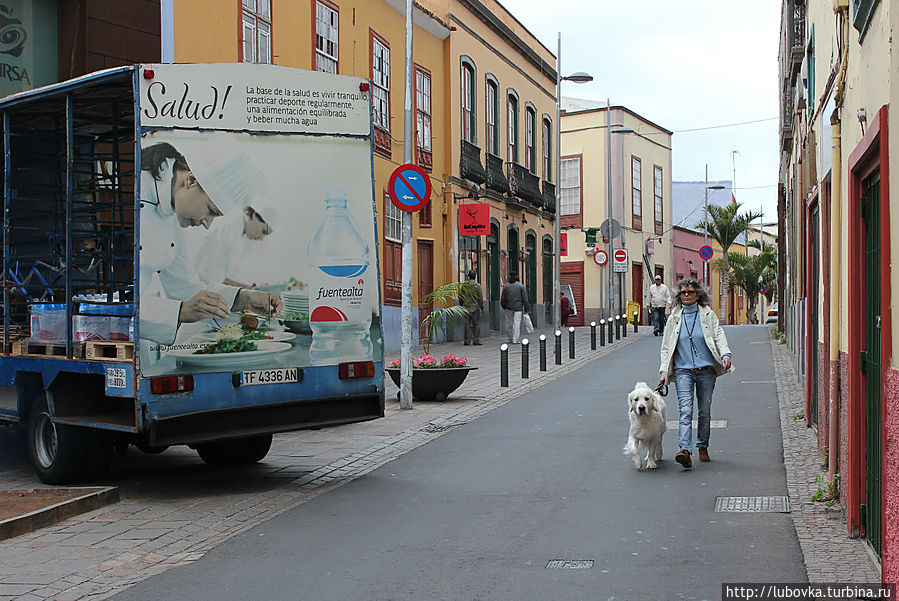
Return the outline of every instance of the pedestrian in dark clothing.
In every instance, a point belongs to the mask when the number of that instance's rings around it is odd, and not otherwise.
[[[564,294],[560,294],[560,308],[561,324],[563,327],[567,327],[570,314],[570,301]]]
[[[483,296],[481,287],[477,279],[477,273],[474,269],[467,273],[468,280],[464,283],[468,284],[462,291],[459,296],[461,306],[465,308],[468,312],[464,324],[464,345],[481,345],[479,340],[480,330],[480,316],[483,309]]]
[[[509,277],[508,283],[505,285],[501,294],[501,306],[504,310],[508,338],[508,342],[514,344],[519,344],[522,314],[529,311],[529,306],[526,289],[523,284],[521,284],[517,275],[513,273]]]

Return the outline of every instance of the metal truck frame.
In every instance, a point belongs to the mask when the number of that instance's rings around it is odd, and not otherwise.
[[[351,423],[384,417],[383,352],[379,343],[370,362],[298,367],[298,383],[244,386],[239,371],[143,377],[135,342],[77,342],[73,337],[72,316],[77,312],[73,297],[80,294],[103,294],[109,303],[133,303],[139,316],[140,204],[138,198],[141,158],[141,136],[152,129],[141,125],[140,84],[152,67],[138,65],[111,69],[0,99],[0,129],[3,151],[2,182],[3,211],[2,308],[3,329],[0,359],[0,422],[26,428],[30,457],[37,475],[45,483],[55,484],[97,477],[108,466],[114,446],[130,443],[152,453],[175,443],[193,446],[207,463],[242,463],[260,461],[269,450],[273,433]],[[66,339],[55,343],[27,338],[28,305],[37,302],[65,303]],[[374,223],[374,183],[371,176],[372,228]]]

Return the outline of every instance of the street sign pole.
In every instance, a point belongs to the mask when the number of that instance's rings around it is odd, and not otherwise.
[[[400,382],[400,409],[412,409],[413,404],[412,395],[412,287],[413,265],[412,230],[412,212],[402,211],[402,275],[401,304],[401,359]],[[413,73],[413,0],[405,0],[405,68],[404,113],[404,164],[413,163],[413,143],[414,129],[412,105]]]

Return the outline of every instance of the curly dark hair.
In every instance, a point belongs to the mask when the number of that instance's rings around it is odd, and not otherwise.
[[[682,305],[681,301],[680,292],[681,289],[686,286],[691,286],[696,290],[697,296],[697,303],[701,306],[708,306],[710,302],[708,294],[702,282],[694,278],[684,278],[678,282],[676,286],[677,290],[674,302],[677,305]]]

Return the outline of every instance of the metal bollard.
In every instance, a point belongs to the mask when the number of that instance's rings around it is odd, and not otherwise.
[[[591,350],[596,350],[597,345],[596,344],[596,331],[597,325],[595,321],[591,321],[590,328],[591,326]]]
[[[540,367],[540,371],[547,371],[546,354],[546,336],[541,334],[539,339]]]
[[[561,352],[561,331],[556,329],[555,334],[555,343],[554,347],[555,357],[555,365],[562,365]]]
[[[615,338],[616,340],[620,340],[621,336],[621,316],[616,314],[615,319]]]
[[[611,315],[608,322],[608,341],[610,345],[613,343],[614,339],[613,327],[613,323],[614,319]]]
[[[621,323],[622,337],[625,338],[627,337],[627,330],[628,328],[627,317],[626,313],[621,315]]]
[[[634,311],[634,333],[638,333],[638,312]]]
[[[529,378],[529,342],[527,338],[523,338],[521,341],[521,377],[525,379]]]
[[[604,347],[606,344],[606,334],[605,321],[603,318],[600,322],[600,346]]]
[[[575,328],[570,326],[569,331],[569,359],[575,359]]]
[[[500,373],[501,387],[509,387],[508,362],[508,344],[502,344],[500,348]]]

